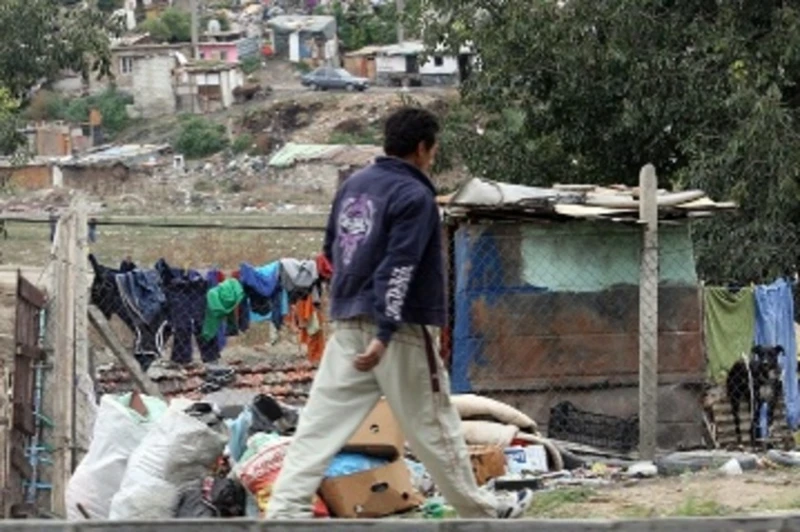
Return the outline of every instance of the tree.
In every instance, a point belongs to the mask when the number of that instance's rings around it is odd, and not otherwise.
[[[175,8],[168,8],[157,18],[148,20],[142,23],[140,27],[144,31],[150,34],[150,37],[156,41],[173,43],[182,42],[189,42],[191,39],[191,14]]]
[[[100,11],[79,5],[74,7],[64,7],[58,0],[3,0],[0,4],[0,25],[3,29],[0,39],[0,85],[6,87],[14,98],[25,99],[33,87],[42,82],[50,81],[62,71],[68,69],[80,73],[87,79],[93,73],[109,76],[111,59],[109,37],[116,29]]]
[[[394,1],[375,7],[367,3],[352,2],[348,3],[337,0],[331,4],[318,8],[317,13],[330,15],[336,17],[337,30],[343,51],[352,51],[370,45],[385,45],[397,43],[397,23],[398,15]],[[418,19],[420,0],[406,0],[403,17],[407,27],[413,32],[414,22]]]
[[[470,40],[480,54],[480,67],[462,89],[464,112],[447,128],[461,131],[460,155],[474,173],[492,178],[536,185],[576,182],[636,184],[639,168],[648,161],[656,164],[662,186],[702,188],[717,198],[731,198],[741,203],[739,214],[698,225],[696,233],[698,261],[702,276],[711,281],[765,281],[796,266],[800,245],[796,230],[800,222],[800,3],[787,1],[645,0],[504,0],[427,0],[426,8],[434,10],[424,36],[432,43],[443,41],[453,48]]]
[[[102,11],[106,13],[110,13],[117,10],[123,8],[124,4],[123,0],[97,0],[97,8]]]
[[[14,98],[8,89],[0,86],[0,154],[5,155],[13,154],[25,141],[24,135],[19,131],[19,121],[17,115],[17,111],[19,107],[19,101]]]

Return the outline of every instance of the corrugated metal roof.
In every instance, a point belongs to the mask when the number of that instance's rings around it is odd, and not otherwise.
[[[412,41],[408,41],[400,43],[386,46],[379,52],[382,55],[391,56],[420,54],[426,51],[426,47],[422,42]]]
[[[639,204],[637,189],[623,186],[604,187],[591,185],[556,185],[550,188],[523,186],[473,178],[454,194],[438,200],[445,206],[446,212],[452,216],[475,215],[518,217],[556,216],[573,218],[625,220],[634,220],[638,218]],[[700,190],[671,192],[660,189],[657,198],[660,216],[664,218],[683,218],[709,216],[718,211],[735,209],[737,205],[732,202],[716,202]]]
[[[289,143],[272,156],[269,162],[269,166],[281,168],[290,167],[299,162],[326,161],[336,164],[347,165],[365,165],[382,152],[378,146],[364,145],[352,145],[304,144]]]
[[[278,28],[293,32],[303,30],[313,32],[324,32],[331,24],[335,24],[335,18],[331,16],[314,16],[292,15],[280,15],[274,17],[269,20],[268,25],[273,28]]]

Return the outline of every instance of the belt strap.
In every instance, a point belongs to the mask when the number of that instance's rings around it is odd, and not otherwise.
[[[426,356],[428,364],[432,389],[434,393],[439,393],[441,390],[441,386],[438,371],[436,360],[436,354],[433,346],[433,342],[429,332],[425,326],[421,326],[425,343]]]

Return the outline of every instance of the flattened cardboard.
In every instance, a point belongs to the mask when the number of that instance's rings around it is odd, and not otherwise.
[[[332,515],[341,518],[378,518],[410,510],[422,504],[424,500],[413,487],[410,472],[402,459],[398,459],[385,466],[347,476],[328,478],[322,482],[319,493]]]
[[[506,459],[504,451],[501,447],[484,445],[486,446],[470,446],[469,449],[470,458],[475,478],[479,486],[486,484],[491,478],[499,478],[506,474]]]
[[[405,445],[405,439],[398,423],[385,399],[382,398],[345,446],[343,451],[354,452],[391,459],[404,455]]]

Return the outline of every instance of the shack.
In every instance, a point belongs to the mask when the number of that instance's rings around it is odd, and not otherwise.
[[[278,58],[285,59],[295,63],[304,62],[313,66],[317,66],[338,61],[338,45],[336,19],[331,16],[280,15],[270,19],[268,23],[268,30],[266,38],[267,44]]]
[[[268,163],[272,177],[288,187],[298,187],[310,190],[322,191],[331,198],[339,185],[355,171],[369,164],[383,152],[380,147],[369,145],[324,145],[288,143],[272,156]]]
[[[578,409],[628,419],[638,413],[639,260],[642,242],[635,191],[624,187],[569,186],[550,188],[525,187],[474,179],[443,203],[449,243],[451,342],[451,373],[453,393],[485,393],[520,408],[547,428],[552,408],[569,402]],[[659,191],[660,286],[658,303],[659,319],[659,446],[671,449],[703,443],[703,387],[707,374],[703,340],[702,297],[696,269],[689,220],[736,207],[729,203],[716,203],[699,191],[676,193]]]

